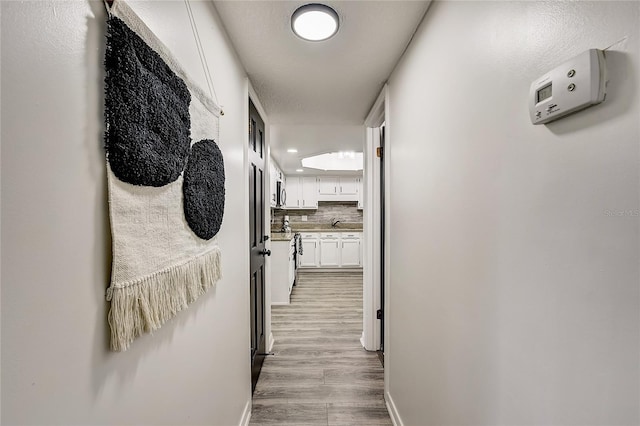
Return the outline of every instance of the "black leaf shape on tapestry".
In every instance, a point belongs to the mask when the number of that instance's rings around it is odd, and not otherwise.
[[[111,17],[108,21],[105,61],[106,76],[105,81],[105,114],[107,125],[105,140],[108,161],[115,176],[125,182],[136,185],[159,187],[175,181],[184,169],[190,149],[190,122],[189,107],[191,95],[184,81],[175,74],[156,52],[152,49],[119,18]]]
[[[198,237],[207,240],[213,238],[218,232],[222,224],[225,202],[225,177],[223,157],[221,152],[214,140],[205,139],[195,143],[192,147],[184,173],[183,189],[185,218],[189,226]]]

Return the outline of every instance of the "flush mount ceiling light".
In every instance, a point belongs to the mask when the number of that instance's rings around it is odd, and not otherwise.
[[[314,3],[301,6],[293,13],[291,20],[292,31],[301,38],[310,41],[322,41],[330,38],[338,31],[339,25],[339,18],[337,12],[328,5]]]
[[[298,151],[298,150],[294,148],[291,148],[286,151],[289,153],[297,153]]]

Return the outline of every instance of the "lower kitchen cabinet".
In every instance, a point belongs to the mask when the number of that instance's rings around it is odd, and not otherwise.
[[[357,268],[362,267],[361,243],[362,235],[360,232],[333,232],[329,233],[311,232],[309,233],[302,233],[302,239],[303,253],[300,264],[300,268]]]
[[[360,256],[361,250],[361,242],[360,238],[343,238],[341,244],[341,267],[357,267],[361,266],[361,260]]]
[[[310,233],[301,233],[302,241],[302,251],[303,253],[300,257],[300,268],[311,267],[319,267],[319,255],[320,251],[319,242],[319,238],[318,234]]]
[[[295,257],[295,240],[293,239],[285,241],[271,241],[271,301],[272,305],[290,304],[290,294],[296,278]]]
[[[339,238],[326,238],[320,237],[320,267],[340,267],[340,242]]]

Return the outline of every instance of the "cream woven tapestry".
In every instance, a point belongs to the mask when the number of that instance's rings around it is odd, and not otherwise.
[[[166,48],[123,1],[117,0],[112,4],[107,29],[105,104],[106,132],[105,136],[110,214],[113,244],[113,261],[111,283],[107,291],[107,300],[111,301],[109,316],[112,349],[118,351],[126,350],[134,339],[141,334],[158,328],[214,285],[221,275],[220,252],[215,237],[222,223],[224,207],[224,167],[222,154],[218,146],[220,108],[192,82]]]

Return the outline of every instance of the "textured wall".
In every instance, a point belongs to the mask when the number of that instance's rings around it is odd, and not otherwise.
[[[639,425],[640,347],[639,181],[640,101],[640,2],[467,2],[435,1],[390,80],[387,155],[389,162],[389,247],[390,265],[387,360],[390,393],[404,425]],[[607,53],[610,82],[606,102],[546,126],[529,123],[528,94],[530,82],[583,50],[611,46]]]
[[[245,404],[250,403],[248,262],[247,258],[248,214],[226,214],[218,236],[222,254],[223,279],[207,294],[151,335],[140,337],[126,353],[109,352],[106,292],[110,274],[110,239],[103,140],[103,70],[105,9],[102,1],[2,1],[1,6],[2,70],[2,166],[1,170],[2,292],[2,424],[73,425],[239,425]],[[246,82],[244,73],[210,2],[192,1],[192,8],[204,46],[217,92],[226,113],[221,131],[220,147],[225,156],[227,212],[248,212],[244,155],[246,135]],[[132,2],[132,7],[164,42],[200,86],[207,87],[184,1]]]
[[[317,210],[273,210],[272,223],[276,225],[282,224],[284,215],[289,215],[291,223],[302,222],[302,216],[307,215],[307,222],[316,223],[329,223],[332,219],[344,222],[353,222],[362,223],[363,219],[363,211],[357,209],[357,202],[326,202],[320,201]]]

